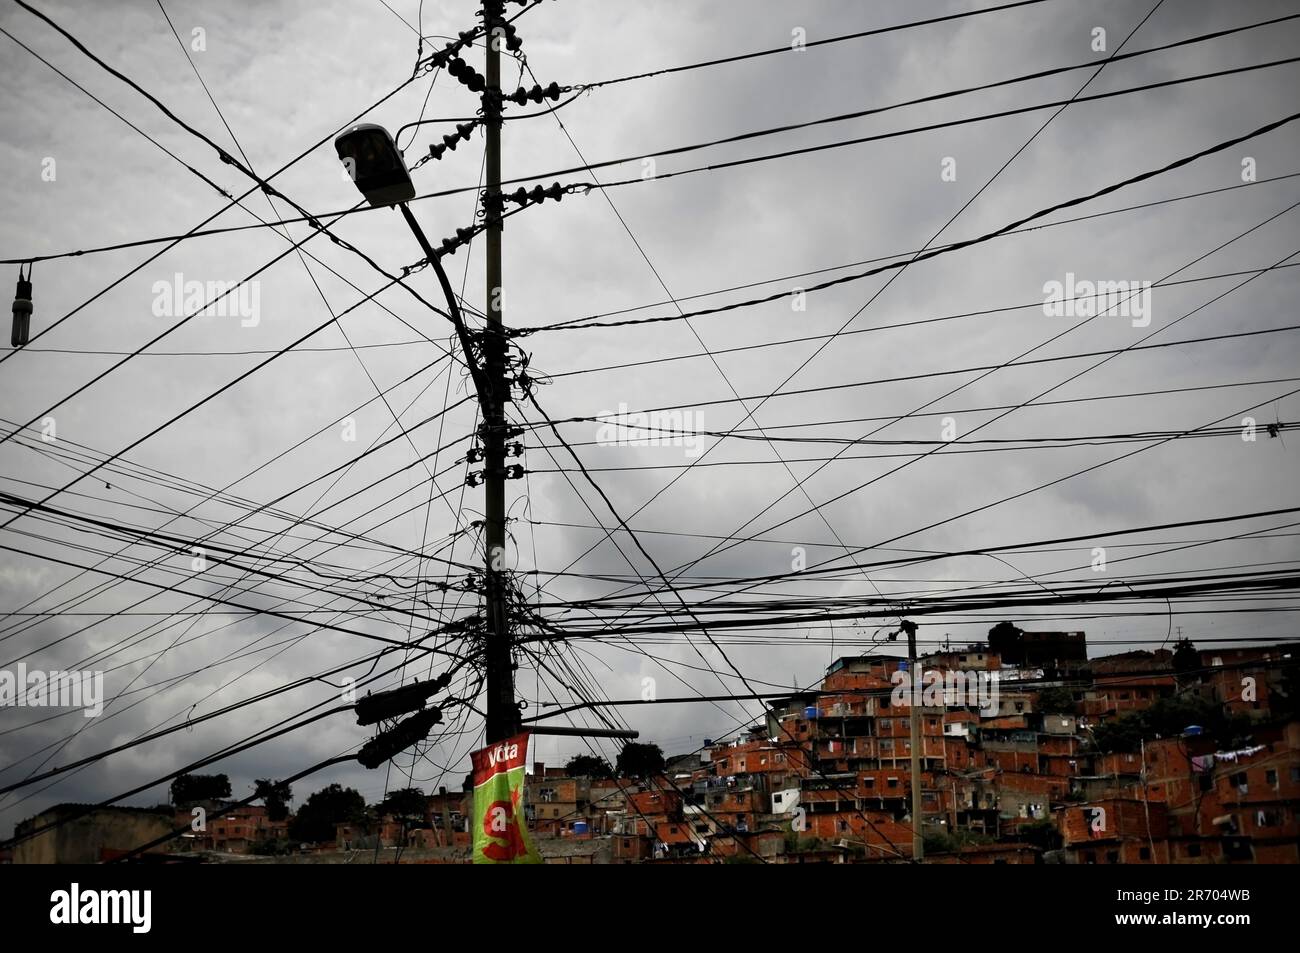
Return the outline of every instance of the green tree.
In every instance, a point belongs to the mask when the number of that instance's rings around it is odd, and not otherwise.
[[[170,788],[171,802],[173,806],[183,808],[200,801],[213,801],[229,798],[231,794],[231,786],[228,776],[224,774],[207,775],[197,774],[186,774],[176,777]]]
[[[399,817],[412,818],[423,818],[427,812],[428,797],[419,787],[412,787],[389,792],[376,808],[380,813]]]
[[[1046,714],[1069,714],[1074,712],[1074,699],[1073,694],[1069,689],[1061,687],[1051,687],[1043,690],[1039,695],[1037,705],[1039,712]]]
[[[616,771],[619,777],[645,777],[661,773],[665,766],[665,758],[659,746],[655,744],[630,743],[619,753],[616,763]]]
[[[1056,850],[1062,846],[1063,838],[1053,822],[1049,819],[1041,819],[1020,826],[1019,835],[1022,840],[1045,851]]]
[[[606,779],[613,777],[613,772],[606,760],[600,757],[589,755],[576,755],[566,763],[565,768],[566,774],[571,777]]]
[[[1280,720],[1289,720],[1300,717],[1300,665],[1290,664],[1282,669],[1279,683],[1270,694],[1269,704],[1271,715]]]
[[[257,779],[254,786],[257,796],[264,801],[269,819],[273,821],[281,821],[288,817],[289,811],[288,805],[293,799],[291,786],[285,782],[279,782],[269,779]]]
[[[300,842],[315,842],[330,841],[335,838],[335,824],[359,821],[365,817],[366,807],[363,796],[356,789],[342,787],[334,783],[310,795],[296,814],[290,825],[290,838]]]
[[[1189,726],[1197,725],[1220,745],[1235,746],[1251,732],[1250,717],[1243,714],[1229,717],[1219,703],[1195,694],[1185,694],[1158,700],[1147,709],[1128,713],[1093,728],[1093,743],[1097,751],[1133,753],[1139,751],[1142,740],[1180,736]]]
[[[1200,656],[1190,639],[1180,639],[1175,643],[1172,658],[1172,666],[1175,673],[1176,680],[1180,686],[1187,684],[1193,680],[1192,673],[1200,667]]]

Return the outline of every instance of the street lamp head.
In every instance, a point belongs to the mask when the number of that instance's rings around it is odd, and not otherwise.
[[[415,190],[402,156],[392,136],[381,126],[374,124],[360,124],[349,129],[335,139],[336,152],[356,185],[371,206],[384,207],[411,200],[415,195]]]

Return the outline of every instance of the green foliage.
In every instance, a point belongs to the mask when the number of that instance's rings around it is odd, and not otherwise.
[[[1172,658],[1172,665],[1178,684],[1185,684],[1193,680],[1190,674],[1200,667],[1200,657],[1192,642],[1188,639],[1180,639],[1175,643]]]
[[[294,850],[289,840],[276,839],[255,842],[250,849],[251,854],[262,856],[281,856],[291,854]]]
[[[923,836],[923,847],[925,854],[949,853],[955,851],[959,845],[955,837],[943,833],[930,833]]]
[[[1276,719],[1283,721],[1292,720],[1300,717],[1300,665],[1292,664],[1282,668],[1279,683],[1270,695],[1269,702],[1271,713]]]
[[[1052,850],[1058,850],[1062,846],[1063,838],[1053,822],[1049,819],[1042,819],[1020,826],[1019,831],[1020,838],[1027,843],[1039,847],[1045,851]]]
[[[610,779],[613,775],[613,771],[606,760],[600,757],[580,754],[570,759],[565,766],[566,774],[571,777],[598,779]]]
[[[177,777],[173,782],[170,788],[171,801],[173,806],[182,808],[200,801],[213,801],[229,798],[231,794],[231,786],[228,776],[224,774],[207,775],[197,774],[185,774]]]
[[[267,809],[267,817],[273,821],[280,821],[286,819],[289,813],[288,805],[293,799],[291,786],[285,782],[277,782],[270,779],[257,779],[255,783],[255,790],[258,797],[262,799]]]
[[[379,813],[400,817],[410,818],[414,817],[423,818],[427,812],[428,798],[422,790],[417,787],[410,787],[390,792],[377,807]]]
[[[296,814],[290,825],[290,838],[300,842],[320,842],[335,840],[335,824],[354,822],[365,819],[366,807],[363,796],[354,789],[342,787],[334,783],[310,795]]]
[[[1073,694],[1069,689],[1061,687],[1052,687],[1044,690],[1038,696],[1037,707],[1040,712],[1046,714],[1072,714],[1074,710],[1074,699]]]
[[[966,830],[958,830],[952,833],[936,832],[925,834],[923,838],[923,846],[925,853],[948,853],[953,852],[963,847],[989,844],[994,843],[994,839],[989,836]]]
[[[628,743],[618,756],[615,769],[620,777],[645,777],[662,773],[665,766],[665,760],[662,750],[655,744]]]
[[[1093,743],[1096,750],[1105,753],[1134,753],[1139,751],[1143,740],[1178,736],[1190,725],[1199,725],[1221,746],[1233,746],[1251,731],[1249,717],[1242,715],[1228,717],[1218,703],[1195,694],[1183,694],[1168,698],[1160,699],[1147,709],[1124,714],[1093,729]]]

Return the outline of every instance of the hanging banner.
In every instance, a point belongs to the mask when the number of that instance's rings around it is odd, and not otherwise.
[[[524,732],[472,754],[473,778],[473,863],[541,863],[541,859],[527,832],[524,804],[524,772],[529,734]]]

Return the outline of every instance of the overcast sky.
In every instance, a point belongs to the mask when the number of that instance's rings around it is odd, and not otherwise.
[[[720,314],[630,327],[544,332],[520,339],[551,419],[682,405],[693,429],[855,439],[905,413],[873,439],[923,441],[1101,436],[1295,419],[1298,347],[1294,331],[1102,356],[943,376],[934,372],[1074,354],[1293,324],[1296,271],[1249,275],[1300,251],[1300,189],[1296,166],[1300,132],[1294,124],[1034,224],[1060,222],[834,288]],[[1293,112],[1300,68],[1292,64],[1106,99],[1050,109],[566,198],[511,217],[504,234],[504,321],[525,328],[590,316],[651,317],[696,310],[812,285],[927,246],[966,239],[1256,129]],[[809,566],[863,546],[865,562],[916,550],[977,548],[1295,506],[1297,435],[1015,449],[955,445],[846,495],[907,461],[919,446],[857,446],[822,469],[839,444],[704,439],[699,448],[603,446],[591,421],[560,426],[591,474],[664,571],[702,557],[720,537],[763,535],[703,560],[688,574],[716,578],[788,573],[802,546]],[[78,570],[50,559],[127,574],[164,555],[141,579],[406,641],[431,623],[216,565],[195,574],[189,556],[26,515],[0,531],[0,668],[103,670],[108,703],[96,719],[68,710],[0,709],[0,785],[374,653],[376,642]],[[0,490],[39,499],[111,456],[383,285],[387,279],[350,252],[318,236],[258,275],[255,312],[197,317],[70,400],[64,398],[178,321],[157,283],[237,281],[288,249],[284,235],[263,227],[183,241],[86,304],[165,246],[159,244],[36,263],[32,335],[78,312],[0,366],[3,429],[39,422],[0,447]],[[317,215],[358,202],[330,144],[336,130],[411,77],[419,17],[430,49],[475,22],[470,0],[255,3],[164,2],[184,49],[154,1],[34,4],[262,177],[325,141],[273,181],[282,194]],[[546,173],[883,105],[1066,65],[1102,62],[1151,11],[1150,0],[1048,3],[596,89],[554,113],[505,124],[504,176],[591,183],[594,175]],[[448,322],[393,287],[125,454],[137,476],[99,470],[49,503],[119,525],[155,527],[201,503],[165,531],[194,539],[244,513],[175,489],[184,480],[264,505],[346,463],[363,450],[473,394],[459,366],[435,360],[452,342]],[[4,36],[0,258],[19,259],[185,233],[228,204],[197,172],[238,196],[250,181],[34,15],[6,3],[0,25],[51,65]],[[483,489],[462,490],[473,400],[289,498],[219,539],[314,561],[292,578],[329,589],[328,574],[448,577],[445,563],[398,558],[380,544],[475,564]],[[937,2],[561,2],[530,9],[517,23],[536,81],[570,86],[943,15],[975,5]],[[966,589],[974,582],[1095,580],[1099,586],[1149,574],[1284,569],[1298,558],[1294,521],[1283,516],[1105,541],[1110,561],[1241,533],[1273,532],[1090,569],[1094,543],[758,588],[782,596],[853,597]],[[544,428],[525,436],[528,480],[509,483],[510,557],[534,602],[602,597],[623,585],[558,573],[654,577],[627,534],[605,535],[615,518]],[[521,656],[518,693],[529,702],[571,700],[574,672],[609,699],[640,698],[647,677],[663,697],[744,690],[717,652],[697,637],[551,647],[547,673]],[[1293,614],[1159,601],[1112,609],[924,617],[923,639],[977,640],[1002,616],[1034,628],[1086,630],[1092,655],[1160,646],[1172,631],[1197,640],[1293,636]],[[110,797],[332,698],[337,690],[316,682],[0,800],[0,831],[53,803]],[[1096,72],[1093,67],[924,105],[654,160],[666,172],[1068,99]],[[1294,56],[1300,29],[1291,21],[1106,66],[1086,95]],[[835,656],[859,653],[883,620],[823,627],[776,628],[726,654],[757,685],[812,684]],[[375,800],[389,787],[460,785],[482,724],[470,713],[439,744],[378,771],[337,768],[294,785],[299,798],[335,779]],[[367,735],[344,713],[220,763],[242,797],[255,777],[280,777],[356,747]],[[469,189],[411,205],[434,243],[471,223],[484,143],[481,134],[413,174],[418,193]],[[1299,11],[1294,3],[1164,1],[1123,48],[1134,51]],[[760,707],[686,704],[622,709],[621,719],[672,754],[737,731]],[[1087,322],[1043,313],[1044,284],[1075,279],[1182,283],[1151,291],[1149,323],[1111,314]],[[416,119],[472,117],[477,97],[447,75],[420,77],[364,117],[393,130]],[[347,216],[334,230],[392,274],[422,255],[394,209]],[[480,242],[444,262],[471,308],[486,306]],[[256,193],[206,227],[244,225],[298,214]],[[468,615],[474,598],[420,588],[418,611],[441,621]],[[356,546],[290,522],[389,477],[315,519],[378,541]],[[1020,409],[975,432],[1008,405],[1215,385],[1231,387]],[[706,351],[953,316],[940,322],[814,340],[707,356]],[[343,587],[409,610],[412,592],[375,578]],[[427,123],[401,135],[409,165],[453,126]],[[554,764],[587,747],[576,739],[537,738],[532,758]],[[909,375],[929,376],[747,402],[733,399]],[[593,173],[599,182],[641,178],[640,160]],[[427,268],[406,279],[429,302],[443,299]],[[415,653],[407,678],[446,667]],[[1104,212],[1213,190],[1223,191],[1133,211]],[[517,85],[520,63],[504,59],[503,84]],[[165,800],[163,785],[129,803]]]

